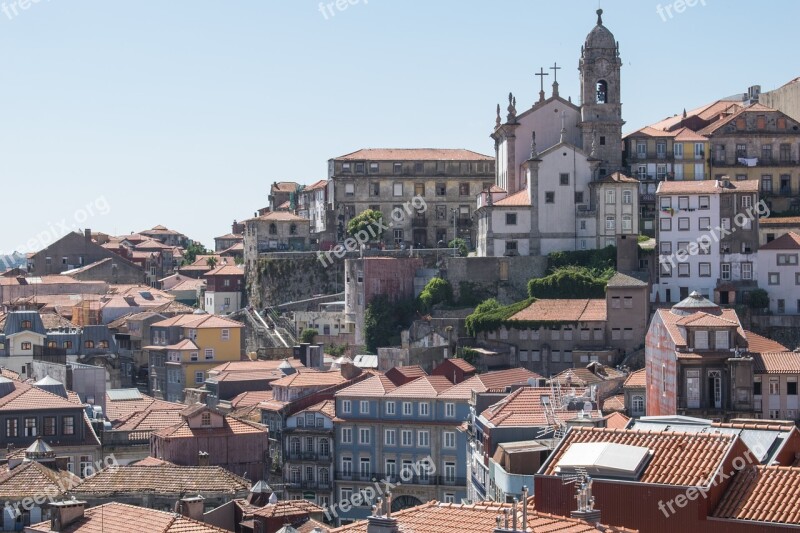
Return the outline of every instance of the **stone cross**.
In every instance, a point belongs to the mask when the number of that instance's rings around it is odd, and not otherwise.
[[[557,70],[563,69],[561,68],[563,67],[558,67],[557,64],[557,62],[554,62],[554,66],[553,67],[549,67],[550,70],[554,70],[554,82],[557,82]]]

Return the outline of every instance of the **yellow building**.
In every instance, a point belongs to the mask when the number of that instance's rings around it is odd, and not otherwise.
[[[183,401],[184,389],[202,387],[205,380],[206,372],[222,363],[241,360],[244,354],[243,324],[226,318],[214,315],[179,315],[170,319],[155,323],[151,327],[152,344],[144,349],[149,351],[151,392],[154,396],[171,401]]]

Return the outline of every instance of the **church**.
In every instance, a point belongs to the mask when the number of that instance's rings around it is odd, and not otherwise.
[[[477,226],[476,245],[478,256],[543,255],[558,251],[596,249],[615,244],[618,235],[638,235],[638,209],[639,185],[637,180],[622,173],[621,61],[618,43],[609,29],[603,25],[603,10],[598,10],[596,24],[587,37],[579,59],[581,94],[580,107],[559,94],[557,63],[549,69],[553,71],[552,94],[546,98],[544,77],[551,75],[542,69],[536,74],[540,79],[539,99],[532,107],[518,114],[514,95],[509,93],[507,112],[504,121],[498,104],[494,131],[491,136],[495,143],[496,169],[495,185],[479,194],[476,212]]]

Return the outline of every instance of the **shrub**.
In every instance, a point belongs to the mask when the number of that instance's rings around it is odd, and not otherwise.
[[[448,248],[458,248],[458,253],[460,257],[466,257],[469,251],[465,240],[460,238],[455,238],[448,243]]]
[[[446,280],[437,277],[430,280],[418,297],[419,306],[419,310],[423,312],[427,312],[435,305],[441,303],[452,303],[453,297],[452,285]]]
[[[613,275],[613,271],[595,272],[584,267],[573,267],[561,267],[544,278],[533,279],[528,282],[528,294],[530,298],[545,299],[598,298],[605,298],[605,289],[608,279]]]
[[[312,328],[306,328],[301,331],[300,337],[300,343],[313,343],[315,337],[319,334],[317,330]]]

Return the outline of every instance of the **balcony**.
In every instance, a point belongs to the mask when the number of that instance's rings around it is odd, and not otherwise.
[[[332,483],[328,481],[301,480],[301,481],[294,480],[286,482],[286,487],[290,489],[299,489],[322,490],[332,490]]]
[[[724,157],[712,158],[711,163],[713,167],[746,167],[747,165],[738,161],[739,158],[748,159],[756,159],[755,167],[791,167],[798,166],[799,162],[797,160],[777,158],[771,158],[767,159],[758,157],[749,157],[745,155],[739,155],[735,158],[730,158]]]
[[[576,216],[580,218],[592,218],[596,216],[596,209],[589,205],[582,204],[576,206]]]
[[[330,453],[306,452],[291,452],[286,455],[286,460],[291,462],[308,461],[328,463],[332,463],[333,457]]]
[[[653,202],[653,204],[656,200],[656,195],[653,193],[643,193],[645,194],[640,194],[640,201],[643,202]]]

